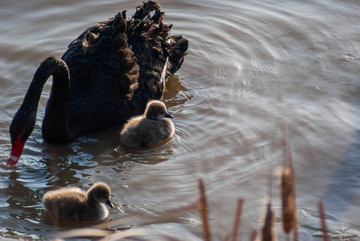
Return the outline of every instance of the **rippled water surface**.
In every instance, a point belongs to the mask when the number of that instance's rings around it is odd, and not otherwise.
[[[112,198],[119,208],[110,210],[110,219],[137,214],[146,214],[194,203],[198,196],[197,179],[202,176],[206,185],[210,215],[210,223],[215,240],[222,240],[231,232],[237,198],[245,199],[242,216],[241,235],[245,241],[253,229],[259,229],[268,198],[270,178],[272,182],[272,203],[278,218],[281,209],[277,174],[283,160],[282,119],[287,120],[290,145],[294,163],[300,236],[301,240],[321,240],[317,204],[320,199],[324,201],[329,231],[335,240],[359,240],[360,230],[360,29],[360,1],[242,1],[234,0],[212,1],[169,0],[160,2],[166,14],[165,22],[174,24],[172,31],[186,36],[190,44],[189,53],[182,67],[169,85],[165,101],[174,121],[176,132],[172,140],[156,148],[136,151],[127,150],[119,146],[118,128],[88,135],[62,146],[49,145],[41,138],[41,127],[44,108],[50,91],[51,81],[44,88],[35,129],[27,143],[22,158],[16,167],[9,167],[5,163],[11,148],[8,130],[12,118],[20,104],[35,71],[41,61],[51,55],[61,56],[71,41],[93,23],[110,18],[118,11],[127,9],[130,16],[142,1],[57,1],[19,1],[1,0],[0,5],[1,34],[0,39],[0,157],[2,161],[0,167],[0,238],[43,239],[53,232],[62,228],[53,227],[43,211],[41,199],[46,191],[59,187],[74,185],[87,188],[96,181],[108,182],[113,190]],[[201,222],[198,212],[194,210],[160,224],[136,226],[163,231],[186,240],[203,240]],[[283,238],[280,217],[277,224],[279,236]]]

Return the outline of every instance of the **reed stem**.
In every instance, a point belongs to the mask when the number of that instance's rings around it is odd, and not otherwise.
[[[273,228],[274,222],[274,213],[271,207],[271,203],[270,201],[267,205],[267,210],[264,222],[264,225],[262,229],[262,241],[274,241],[276,240],[276,236],[274,232],[274,226]]]
[[[210,226],[208,220],[208,209],[206,197],[205,192],[205,188],[203,180],[200,178],[198,181],[198,187],[200,192],[200,196],[198,202],[198,208],[200,212],[202,218],[203,224],[203,228],[205,239],[205,241],[211,241],[211,237]]]
[[[289,141],[288,126],[285,117],[284,111],[282,108],[281,114],[282,120],[281,124],[282,124],[283,137],[284,153],[284,158],[282,180],[282,197],[283,225],[284,231],[288,234],[292,229],[294,232],[294,241],[298,241],[298,234],[296,206],[295,182],[292,156],[291,149]]]
[[[244,201],[244,199],[238,199],[237,206],[236,214],[235,215],[235,219],[233,225],[232,239],[230,240],[235,241],[237,240],[237,238],[240,226],[241,216],[242,212],[242,208]]]
[[[318,206],[320,219],[321,223],[321,227],[323,234],[323,240],[325,241],[329,241],[327,229],[326,225],[325,216],[324,206],[322,201],[319,201]]]

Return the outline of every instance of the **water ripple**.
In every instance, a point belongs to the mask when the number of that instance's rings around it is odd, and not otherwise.
[[[51,84],[45,86],[35,130],[28,142],[19,165],[13,168],[0,164],[1,236],[39,239],[52,229],[42,218],[41,197],[45,191],[58,187],[74,185],[86,188],[97,180],[111,183],[114,198],[123,204],[125,214],[154,212],[159,210],[193,202],[197,196],[196,179],[203,176],[208,190],[211,214],[211,224],[225,234],[231,225],[235,200],[241,196],[246,202],[244,230],[259,229],[258,218],[263,211],[269,180],[277,166],[281,164],[283,152],[281,122],[283,117],[288,123],[290,140],[292,148],[300,203],[307,205],[316,203],[318,198],[324,198],[332,209],[328,212],[336,217],[344,214],[347,223],[355,223],[356,217],[347,213],[357,212],[356,192],[350,193],[358,185],[356,177],[360,165],[350,161],[358,156],[359,104],[360,83],[359,54],[359,31],[358,24],[360,5],[355,1],[271,1],[204,0],[196,1],[187,0],[181,1],[172,0],[161,2],[167,22],[174,24],[172,31],[188,37],[190,45],[189,54],[164,99],[173,116],[176,129],[175,136],[169,141],[153,149],[133,151],[119,145],[119,128],[83,137],[63,146],[53,146],[43,141],[41,135],[41,123]],[[92,23],[112,17],[117,10],[129,9],[128,16],[134,12],[134,2],[125,0],[101,2],[78,0],[74,2],[55,1],[18,4],[14,1],[5,1],[0,10],[3,34],[0,38],[0,80],[2,84],[0,91],[0,158],[6,160],[10,150],[8,129],[11,119],[20,103],[38,64],[48,55],[61,55],[70,41]],[[299,231],[304,240],[321,240],[313,234],[313,225],[302,225]],[[190,236],[201,236],[198,225],[188,223],[185,227]],[[199,220],[195,214],[189,214],[188,220]],[[248,231],[244,231],[244,239],[248,239]],[[336,207],[348,207],[346,212]]]

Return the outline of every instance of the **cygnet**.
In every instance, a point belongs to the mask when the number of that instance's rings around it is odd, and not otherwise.
[[[104,203],[111,207],[113,207],[110,201],[111,190],[109,186],[102,182],[98,182],[86,191],[83,190],[77,187],[68,187],[46,192],[43,198],[43,204],[46,209],[53,218],[71,221],[89,222],[96,221],[100,221],[106,218],[109,213]]]
[[[127,146],[132,147],[141,147],[139,146],[147,147],[160,142],[174,135],[174,123],[170,120],[174,117],[167,113],[167,109],[164,103],[157,100],[153,100],[148,102],[145,110],[144,115],[136,116],[128,120],[128,121],[124,126],[120,134],[121,143]]]

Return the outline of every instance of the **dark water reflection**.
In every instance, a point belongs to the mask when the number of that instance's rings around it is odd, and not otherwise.
[[[289,128],[289,136],[295,166],[298,207],[301,240],[320,240],[317,201],[324,200],[329,229],[335,240],[359,240],[360,175],[359,150],[360,110],[359,105],[360,83],[359,78],[360,40],[360,3],[356,1],[258,1],[180,1],[159,1],[166,13],[166,22],[174,24],[173,32],[185,35],[190,41],[189,53],[177,77],[170,84],[164,100],[174,118],[176,130],[174,138],[165,144],[146,150],[130,150],[119,145],[118,128],[88,135],[62,146],[55,146],[44,142],[41,136],[41,122],[52,81],[45,86],[40,105],[36,127],[27,144],[22,158],[17,166],[11,168],[0,162],[0,237],[38,239],[62,228],[53,227],[44,213],[41,203],[42,196],[46,191],[59,187],[74,185],[86,188],[98,180],[110,183],[117,208],[110,210],[110,219],[137,214],[147,214],[192,203],[197,199],[197,178],[204,177],[210,208],[210,220],[215,240],[221,240],[231,232],[236,200],[240,197],[245,199],[241,234],[246,241],[252,230],[260,227],[268,192],[269,177],[273,178],[272,198],[275,210],[279,216],[280,204],[276,173],[282,162],[283,149],[282,142],[281,118],[286,118]],[[70,41],[91,24],[111,17],[119,10],[128,9],[128,15],[134,14],[135,1],[33,1],[4,1],[0,2],[1,35],[0,40],[0,158],[5,161],[10,151],[8,128],[39,63],[50,55],[61,55]],[[190,213],[167,223],[144,227],[168,232],[185,240],[202,240],[200,217],[195,211]],[[283,235],[278,221],[277,226],[282,241]]]

